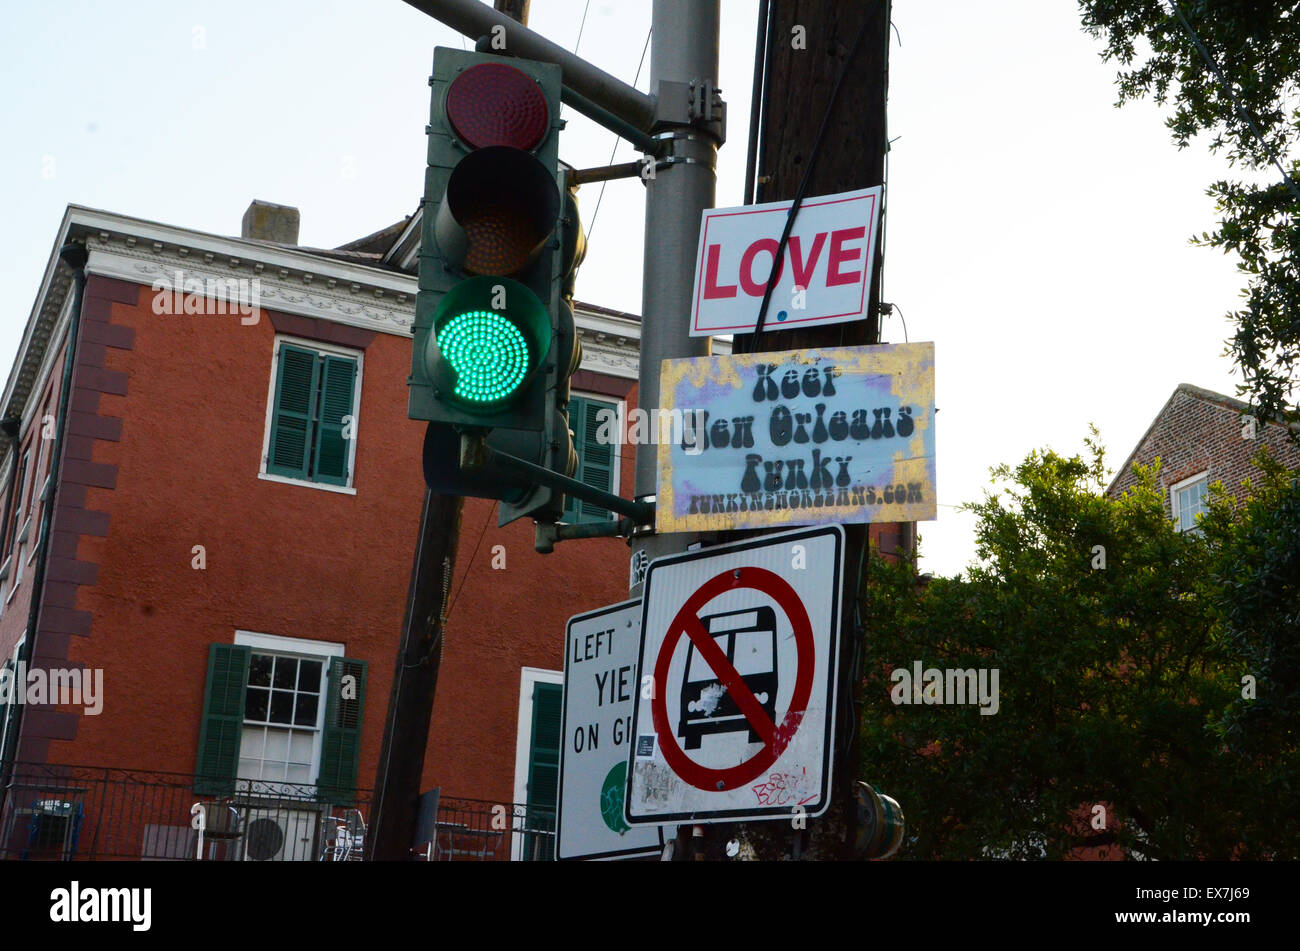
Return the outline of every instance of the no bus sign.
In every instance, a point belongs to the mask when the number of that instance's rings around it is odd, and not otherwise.
[[[625,808],[628,824],[692,823],[820,815],[828,807],[833,738],[844,531],[837,525],[806,529],[658,559],[650,564],[646,579],[639,662],[640,688],[634,710]]]
[[[775,271],[775,282],[765,323],[765,329],[815,326],[863,319],[866,315],[875,253],[876,229],[882,190],[880,186],[803,200],[781,260],[774,268],[776,253],[792,202],[788,201],[704,211],[699,241],[690,334],[696,336],[743,333],[753,330],[767,283]]]

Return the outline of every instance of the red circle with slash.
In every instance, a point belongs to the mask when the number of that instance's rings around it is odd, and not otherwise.
[[[774,572],[755,566],[723,571],[696,590],[677,613],[660,648],[654,673],[655,692],[651,702],[652,719],[665,760],[677,775],[696,788],[715,792],[735,789],[760,776],[780,757],[797,731],[803,719],[812,688],[815,648],[811,624],[805,607],[790,584]],[[700,611],[719,594],[736,589],[755,589],[777,602],[792,625],[797,654],[794,691],[788,710],[779,726],[773,723],[739,673],[700,622]],[[691,759],[678,743],[668,717],[665,698],[668,671],[678,643],[683,635],[689,638],[745,716],[751,729],[762,739],[763,747],[756,755],[732,768],[718,769],[704,766]]]

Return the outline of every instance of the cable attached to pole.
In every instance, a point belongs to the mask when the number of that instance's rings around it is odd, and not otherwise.
[[[767,283],[748,352],[752,353],[757,350],[760,335],[763,331],[776,277],[796,218],[807,190],[811,176],[844,81],[861,45],[871,21],[869,14],[865,19],[845,60],[833,90],[784,226],[773,261],[771,275]]]

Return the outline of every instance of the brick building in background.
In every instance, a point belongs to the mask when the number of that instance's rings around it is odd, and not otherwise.
[[[1151,465],[1158,457],[1162,463],[1156,480],[1167,496],[1167,511],[1182,532],[1194,528],[1196,516],[1205,510],[1210,485],[1219,480],[1238,501],[1243,497],[1242,483],[1249,477],[1258,482],[1258,472],[1250,461],[1262,445],[1289,470],[1300,468],[1300,447],[1291,441],[1285,427],[1278,422],[1259,423],[1251,417],[1247,403],[1189,384],[1179,384],[1122,466],[1107,492],[1112,496],[1119,496],[1138,481],[1131,468],[1136,463]]]
[[[0,499],[5,504],[0,556],[0,657],[12,671],[102,670],[102,710],[91,714],[86,704],[12,703],[3,712],[4,803],[0,815],[0,855],[5,857],[194,856],[189,807],[207,800],[209,857],[314,858],[343,808],[365,809],[377,766],[424,490],[421,463],[424,423],[406,418],[420,216],[336,250],[297,247],[297,211],[254,202],[239,238],[221,237],[70,205],[64,217],[3,395],[6,439],[0,441]],[[534,552],[531,520],[497,528],[494,502],[467,499],[422,787],[441,787],[447,829],[466,829],[477,808],[451,795],[544,815],[555,795],[562,634],[569,615],[627,598],[628,554],[623,539],[563,543],[545,557]],[[575,312],[585,355],[570,411],[584,482],[631,495],[631,447],[595,444],[596,411],[634,405],[640,325],[635,316],[579,304]],[[73,298],[73,272],[58,254],[71,241],[90,252],[59,463],[53,464]],[[450,838],[443,846],[497,857],[547,851],[544,836],[494,834],[476,825],[469,840]],[[570,504],[570,521],[609,518],[609,512]],[[331,689],[353,676],[355,697]]]

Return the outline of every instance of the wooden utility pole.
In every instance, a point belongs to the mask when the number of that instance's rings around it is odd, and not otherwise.
[[[804,198],[880,185],[884,179],[889,21],[887,0],[846,3],[841,0],[771,0],[764,106],[758,153],[757,202],[794,199],[810,159],[815,161]],[[863,634],[857,622],[869,627],[869,618],[860,617],[858,584],[867,542],[867,525],[848,525],[845,555],[843,604],[833,782],[830,808],[821,819],[808,821],[804,837],[783,822],[750,823],[745,834],[760,858],[779,858],[796,850],[805,858],[852,859],[856,829],[855,786],[859,778],[858,720]],[[772,352],[878,343],[881,263],[879,231],[874,242],[875,268],[866,320],[802,330],[764,331],[756,344],[752,335],[736,337],[735,350]],[[817,136],[841,73],[844,78],[828,122],[824,140],[817,148]],[[777,301],[773,301],[765,327],[773,327]]]
[[[397,657],[372,805],[368,860],[400,861],[411,859],[426,750],[443,643],[446,599],[455,562],[461,522],[462,498],[426,492],[411,577],[401,645]]]
[[[412,857],[424,763],[445,632],[445,615],[460,533],[463,498],[426,491],[408,594],[401,646],[398,651],[375,786],[367,858],[371,860],[408,860]],[[494,8],[526,26],[530,0],[495,0]]]
[[[529,14],[530,0],[494,0],[494,9],[522,24],[527,25]]]

